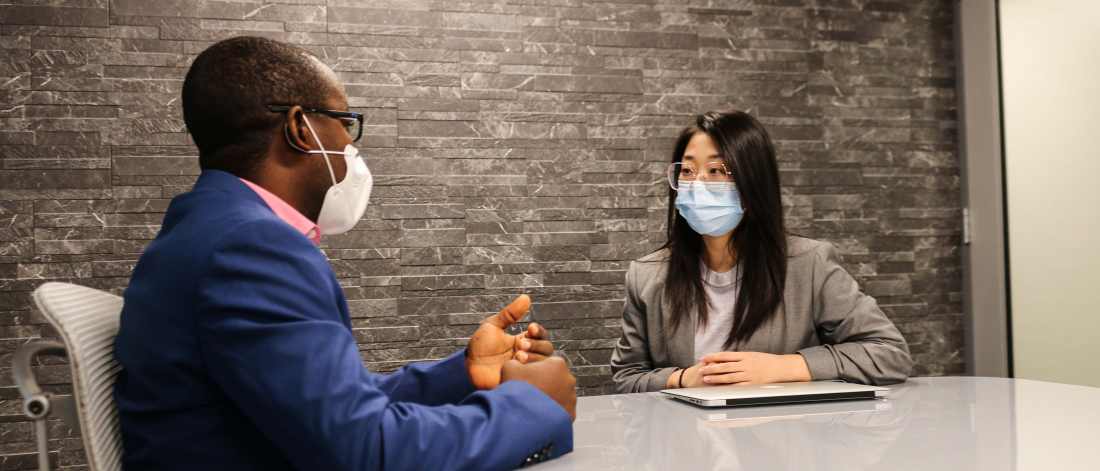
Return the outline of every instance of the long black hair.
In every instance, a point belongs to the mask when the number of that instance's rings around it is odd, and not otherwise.
[[[742,273],[733,315],[733,327],[726,340],[725,348],[749,339],[777,310],[783,298],[787,267],[787,235],[784,225],[778,166],[772,141],[763,126],[749,114],[739,111],[711,111],[699,116],[680,133],[673,152],[672,162],[680,162],[691,138],[698,133],[705,133],[715,142],[738,189],[744,208],[744,216],[730,239],[731,255],[736,250]],[[668,269],[665,282],[665,297],[671,308],[670,331],[675,332],[693,310],[697,314],[699,325],[706,325],[708,318],[708,303],[700,266],[702,258],[706,256],[702,236],[694,231],[675,208],[676,191],[669,189],[668,240],[662,248],[668,250]]]

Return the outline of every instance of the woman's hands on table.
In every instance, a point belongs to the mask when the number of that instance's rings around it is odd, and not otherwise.
[[[746,385],[791,382],[813,381],[808,365],[804,358],[799,354],[777,355],[755,352],[720,352],[704,356],[698,374],[702,376],[702,384],[709,385],[742,384]]]

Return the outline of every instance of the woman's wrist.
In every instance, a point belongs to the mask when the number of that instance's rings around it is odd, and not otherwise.
[[[672,389],[679,388],[680,381],[682,380],[682,376],[685,369],[681,368],[677,368],[666,380],[665,389]]]
[[[702,377],[699,373],[699,370],[703,363],[701,363],[685,369],[681,371],[680,386],[678,387],[689,388],[698,387],[706,385],[702,382]]]
[[[808,364],[805,359],[801,354],[792,354],[783,356],[787,359],[788,366],[787,377],[786,381],[791,382],[805,382],[812,381],[812,376]]]
[[[703,365],[700,363],[688,368],[681,368],[676,370],[670,375],[666,381],[666,389],[689,388],[703,386],[702,377],[698,374],[699,368]]]

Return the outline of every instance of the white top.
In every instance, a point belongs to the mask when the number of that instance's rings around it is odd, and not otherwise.
[[[742,267],[739,262],[735,268],[720,274],[713,271],[704,263],[700,262],[705,290],[709,301],[708,316],[708,321],[706,325],[697,324],[694,340],[694,359],[697,364],[703,355],[724,351],[725,342],[732,329],[734,319],[733,311],[741,281]]]

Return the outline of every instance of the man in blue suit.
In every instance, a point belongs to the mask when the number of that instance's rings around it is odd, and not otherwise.
[[[349,110],[342,84],[329,68],[301,48],[259,38],[242,37],[219,42],[195,58],[181,93],[185,122],[199,150],[202,173],[193,189],[172,199],[159,234],[140,257],[127,290],[115,352],[124,369],[117,378],[116,393],[124,441],[126,469],[207,470],[282,470],[510,469],[570,452],[576,399],[573,378],[537,324],[515,337],[504,330],[523,316],[531,302],[524,296],[481,324],[464,349],[441,361],[411,364],[390,375],[368,373],[359,354],[343,289],[316,243],[322,235],[347,231],[361,218],[369,197],[373,178],[353,145],[363,120]]]

